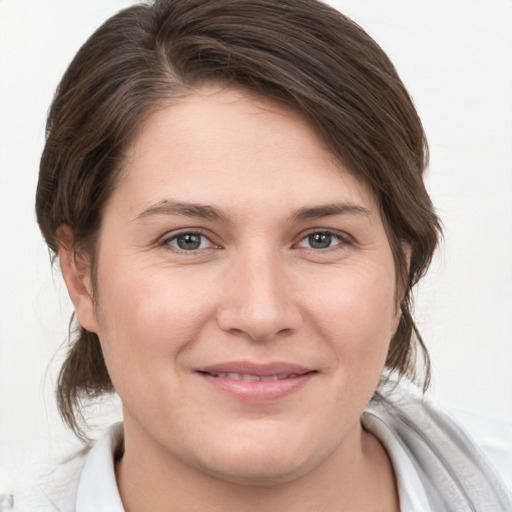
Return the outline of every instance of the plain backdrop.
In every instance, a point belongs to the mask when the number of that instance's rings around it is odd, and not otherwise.
[[[416,315],[433,361],[433,386],[429,394],[453,411],[489,450],[512,449],[512,0],[339,0],[330,2],[365,28],[389,54],[416,103],[430,141],[431,161],[427,184],[445,226],[445,241],[429,273],[417,293]],[[131,3],[125,0],[0,0],[0,496],[12,475],[27,462],[59,457],[74,448],[78,442],[64,429],[57,414],[53,396],[54,378],[62,357],[71,309],[58,269],[52,271],[49,256],[36,225],[33,206],[39,158],[44,142],[45,116],[58,80],[80,45],[107,16]],[[97,420],[99,427],[117,416],[115,412]]]

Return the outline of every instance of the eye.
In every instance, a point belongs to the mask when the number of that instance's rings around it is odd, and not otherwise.
[[[210,248],[215,246],[206,236],[198,232],[182,232],[164,240],[162,245],[170,246],[181,251],[195,251]]]
[[[318,250],[333,248],[334,247],[347,242],[347,241],[342,235],[329,231],[318,231],[309,234],[305,237],[298,243],[298,247],[303,247]]]

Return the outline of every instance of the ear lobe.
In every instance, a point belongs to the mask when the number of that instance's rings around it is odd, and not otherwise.
[[[392,329],[393,335],[395,334],[400,322],[402,315],[402,308],[405,297],[408,284],[408,278],[410,269],[410,265],[412,253],[412,248],[410,243],[402,241],[401,244],[401,249],[403,253],[405,259],[406,265],[406,271],[402,282],[402,278],[397,285],[398,286],[397,293],[396,313],[395,315]]]
[[[406,266],[405,270],[406,270],[405,274],[403,277],[404,282],[402,283],[402,287],[400,301],[401,303],[404,298],[408,284],[412,253],[412,248],[410,243],[402,241],[401,244],[401,249],[405,260]]]
[[[401,247],[407,263],[407,273],[409,273],[412,253],[412,248],[410,243],[402,241],[401,243]]]
[[[73,246],[73,234],[68,225],[63,225],[58,228],[57,235],[59,248],[58,255],[61,271],[70,297],[73,303],[76,314],[79,324],[87,330],[96,333],[98,332],[98,325],[94,308],[92,281],[91,277],[90,262],[87,256],[82,253],[77,253]]]

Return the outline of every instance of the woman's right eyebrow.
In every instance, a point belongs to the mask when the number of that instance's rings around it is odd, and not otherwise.
[[[222,221],[230,224],[230,219],[226,213],[219,209],[210,205],[206,205],[197,203],[190,203],[165,199],[147,207],[134,218],[133,221],[139,221],[153,215],[175,215],[196,218]]]

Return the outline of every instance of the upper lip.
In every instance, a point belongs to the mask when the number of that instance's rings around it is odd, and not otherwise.
[[[277,375],[302,375],[314,371],[313,369],[292,363],[280,362],[267,363],[263,364],[244,361],[234,361],[221,363],[198,368],[198,372],[215,374],[222,373],[232,373],[253,375],[263,377]]]

